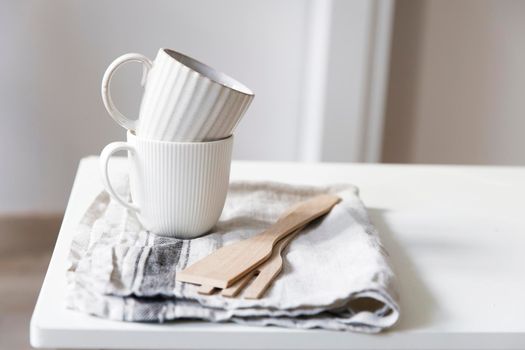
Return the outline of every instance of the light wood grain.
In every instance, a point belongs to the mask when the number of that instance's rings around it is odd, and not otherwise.
[[[221,291],[221,295],[225,297],[236,297],[248,284],[254,277],[256,277],[259,272],[259,268],[256,268],[250,272],[231,286]],[[261,265],[261,266],[265,266],[267,262],[266,262]]]
[[[253,281],[244,292],[244,298],[251,299],[257,299],[261,298],[272,283],[282,270],[283,264],[282,254],[288,245],[299,233],[303,229],[301,228],[278,242],[274,248],[270,258],[254,270],[252,272],[230,287],[223,290],[220,294],[226,297],[234,297],[238,295],[251,280],[255,277]]]
[[[206,285],[202,285],[198,288],[197,292],[200,294],[205,295],[210,295],[216,292],[218,289],[213,286]]]
[[[290,242],[300,232],[296,230],[296,232],[288,236],[284,239],[280,241],[274,249],[272,256],[264,265],[264,267],[260,269],[258,274],[253,282],[246,289],[244,293],[244,298],[249,299],[257,299],[261,298],[277,277],[281,273],[283,266],[283,259],[282,254]]]
[[[292,233],[286,237],[277,242],[274,247],[270,258],[256,267],[242,278],[240,279],[231,286],[221,291],[221,294],[226,297],[234,297],[257,275],[267,268],[267,265],[271,263],[276,257],[276,256],[280,256],[280,253],[288,244],[304,227],[304,226]],[[207,285],[203,285],[198,288],[198,293],[204,295],[210,295],[219,290],[219,289],[212,286]],[[284,217],[293,211],[297,207],[295,205],[285,211],[281,217]]]
[[[271,256],[274,245],[281,239],[314,220],[327,213],[340,201],[339,197],[332,195],[320,195],[303,202],[294,208],[290,213],[263,232],[248,239],[223,247],[177,274],[177,281],[209,286],[224,289],[229,287]]]

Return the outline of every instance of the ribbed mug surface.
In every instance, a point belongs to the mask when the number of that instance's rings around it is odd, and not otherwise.
[[[191,58],[174,51],[166,49],[160,49],[148,74],[145,90],[141,104],[139,122],[137,129],[137,135],[141,137],[159,140],[174,141],[202,141],[219,139],[227,137],[231,134],[253,99],[254,95],[247,87],[226,75],[216,71],[212,68]]]
[[[135,149],[129,152],[130,166],[130,185],[132,200],[140,209],[138,215],[139,219],[147,229],[156,234],[181,238],[193,238],[209,231],[218,221],[224,205],[228,187],[233,140],[233,136],[218,141],[193,143],[165,142],[146,139],[134,135],[128,131],[128,143]]]
[[[138,136],[155,140],[183,142],[196,142],[222,139],[231,135],[255,96],[250,89],[236,80],[188,56],[169,49],[160,49],[154,61],[139,53],[131,53],[120,56],[111,63],[103,76],[101,90],[102,100],[110,116],[119,124],[129,130],[135,131]],[[119,67],[128,62],[140,62],[144,66],[145,90],[143,95],[138,119],[129,119],[120,112],[115,105],[111,95],[110,83],[114,74]]]

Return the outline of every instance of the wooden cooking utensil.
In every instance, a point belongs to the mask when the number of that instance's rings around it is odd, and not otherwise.
[[[242,289],[252,280],[253,276],[255,276],[255,278],[251,284],[245,290],[243,297],[247,299],[257,299],[261,298],[283,269],[283,259],[282,255],[291,240],[293,240],[301,230],[298,230],[284,238],[277,243],[269,260],[268,260],[230,287],[221,291],[221,295],[228,297],[234,297],[239,294]]]
[[[214,292],[218,289],[213,286],[207,285],[202,285],[198,288],[197,292],[200,294],[205,295],[210,295],[214,293]]]
[[[252,280],[254,276],[257,276],[254,282],[259,281],[267,276],[272,276],[271,278],[265,279],[266,283],[258,282],[260,292],[256,293],[262,295],[282,269],[282,263],[281,252],[286,248],[289,243],[304,227],[302,227],[297,230],[286,237],[277,242],[273,249],[271,257],[256,267],[242,278],[229,287],[222,290],[221,295],[228,297],[234,297]],[[218,289],[212,286],[203,285],[198,288],[198,294],[211,295]],[[276,275],[272,275],[274,271]]]
[[[224,289],[229,287],[248,273],[255,267],[269,258],[276,242],[312,221],[327,213],[339,202],[340,198],[334,195],[319,195],[299,204],[293,211],[263,232],[245,240],[228,245],[223,247],[178,273],[176,279],[181,282],[186,282]]]

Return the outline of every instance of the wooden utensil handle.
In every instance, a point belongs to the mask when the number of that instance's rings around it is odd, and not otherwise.
[[[266,240],[275,243],[292,232],[329,212],[341,199],[340,197],[333,195],[319,195],[296,206],[294,210],[284,217],[280,219],[271,227],[262,234],[261,235],[261,240]]]
[[[258,299],[262,297],[283,269],[283,252],[287,247],[291,240],[293,240],[301,230],[300,229],[290,234],[278,242],[275,247],[271,258],[264,264],[258,268],[259,273],[249,287],[245,291],[244,298],[249,299]]]

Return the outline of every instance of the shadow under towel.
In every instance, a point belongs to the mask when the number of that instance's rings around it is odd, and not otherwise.
[[[79,225],[72,242],[67,273],[68,288],[66,304],[69,308],[112,320],[161,322],[178,319],[200,319],[215,322],[232,322],[256,325],[273,325],[294,328],[317,328],[366,332],[378,332],[394,325],[400,316],[395,287],[395,278],[383,248],[354,186],[348,185],[337,185],[325,187],[300,186],[266,182],[233,182],[230,187],[222,217],[210,234],[191,240],[184,240],[157,236],[144,230],[135,216],[112,200],[106,192],[100,193],[86,212]],[[283,271],[263,297],[257,300],[198,295],[196,286],[175,281],[176,273],[221,247],[256,234],[268,227],[291,205],[322,193],[336,193],[343,199],[327,216],[312,223],[292,240],[285,252]],[[128,193],[127,178],[120,178],[119,192]]]

